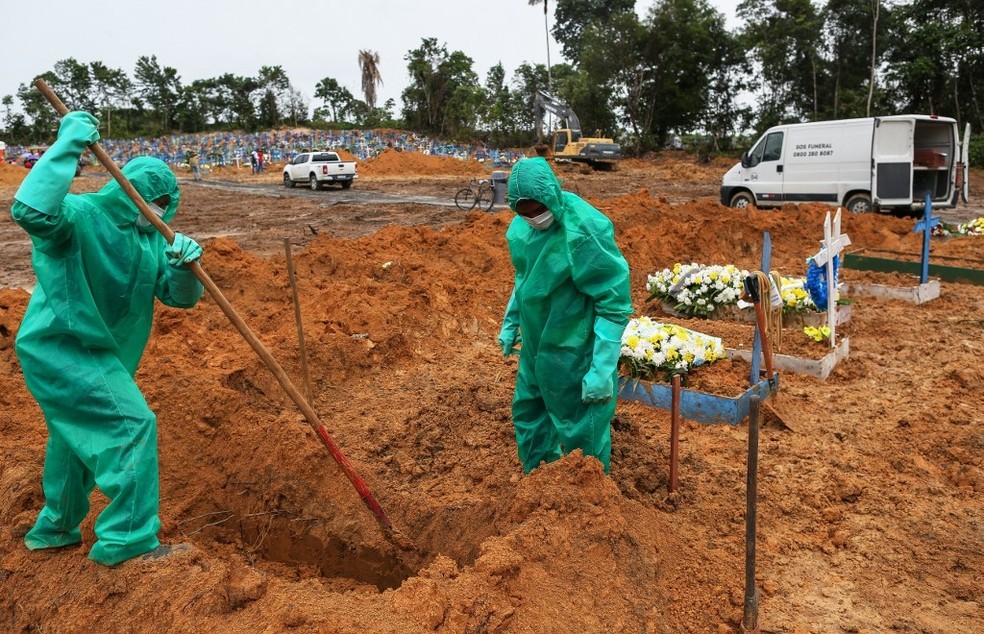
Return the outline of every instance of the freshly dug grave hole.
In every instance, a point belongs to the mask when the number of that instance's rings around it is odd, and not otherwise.
[[[193,319],[180,311],[162,310],[150,354],[162,365],[154,380],[145,382],[149,403],[168,424],[161,429],[163,511],[172,510],[164,528],[176,541],[186,537],[216,550],[230,549],[257,566],[290,577],[330,579],[334,586],[354,588],[366,583],[381,589],[395,588],[441,554],[462,566],[474,563],[486,538],[496,534],[504,511],[481,493],[485,481],[504,485],[515,469],[513,452],[500,450],[514,443],[509,413],[511,386],[505,382],[470,384],[439,369],[410,371],[418,361],[402,352],[389,356],[396,362],[383,373],[369,361],[378,350],[395,349],[387,338],[373,333],[378,343],[369,348],[368,339],[311,332],[308,340],[312,353],[313,404],[328,429],[367,482],[396,528],[414,542],[411,550],[402,550],[387,538],[339,468],[276,383],[233,335],[211,328],[216,309],[205,302],[205,314]],[[169,362],[166,351],[179,343],[206,350],[204,368],[182,368]],[[297,371],[290,335],[277,332],[266,339],[291,372]],[[479,487],[427,495],[431,488],[447,486],[447,478],[463,477]],[[326,339],[332,342],[332,353],[345,359],[345,368],[318,360]],[[353,330],[381,331],[366,310],[352,317],[370,321]],[[461,318],[456,331],[475,331],[474,320]],[[377,406],[364,410],[359,403],[366,403],[371,393]]]

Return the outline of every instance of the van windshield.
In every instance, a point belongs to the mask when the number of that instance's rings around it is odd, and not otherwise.
[[[335,153],[315,153],[312,158],[312,162],[327,162],[336,161],[339,159]]]

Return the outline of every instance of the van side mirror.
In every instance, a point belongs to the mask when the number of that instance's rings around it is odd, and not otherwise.
[[[748,154],[748,151],[745,151],[741,156],[741,164],[743,168],[747,168],[751,167]]]

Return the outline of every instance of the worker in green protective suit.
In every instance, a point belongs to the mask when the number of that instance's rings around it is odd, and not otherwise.
[[[133,379],[151,329],[155,297],[168,306],[190,308],[196,304],[204,289],[187,265],[200,257],[202,250],[192,239],[177,233],[171,246],[142,215],[114,180],[95,193],[68,194],[81,152],[99,138],[96,119],[85,112],[71,112],[62,119],[57,140],[32,169],[16,193],[12,211],[15,221],[30,235],[33,245],[33,264],[37,282],[17,336],[16,348],[26,383],[43,410],[49,435],[42,480],[45,502],[33,528],[25,535],[25,544],[32,550],[72,545],[82,541],[79,526],[89,510],[90,491],[96,486],[111,500],[95,521],[96,540],[88,557],[109,567],[138,555],[159,551],[157,421]],[[167,165],[156,159],[143,157],[129,161],[122,170],[137,191],[167,223],[174,217],[180,200],[176,177]]]
[[[610,465],[611,443],[610,423],[614,415],[618,365],[622,334],[631,313],[628,266],[615,243],[613,225],[607,217],[574,194],[564,191],[544,158],[523,159],[513,167],[508,183],[509,205],[517,214],[505,233],[516,277],[498,341],[506,357],[522,342],[512,412],[520,459],[527,474],[542,462],[550,462],[577,448],[601,461],[607,474]]]

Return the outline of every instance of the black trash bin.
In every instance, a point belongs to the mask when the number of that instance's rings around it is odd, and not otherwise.
[[[508,172],[501,170],[497,170],[492,172],[491,176],[492,180],[494,197],[492,202],[495,204],[505,204],[507,199],[507,194]]]

